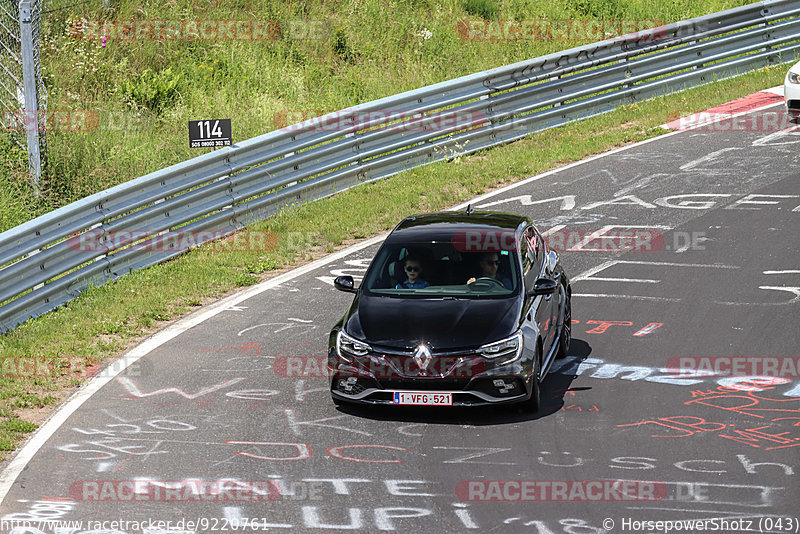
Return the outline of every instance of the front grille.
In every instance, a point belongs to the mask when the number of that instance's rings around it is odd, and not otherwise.
[[[469,382],[469,378],[460,378],[450,379],[446,378],[424,379],[401,379],[387,378],[385,379],[379,379],[382,389],[397,390],[426,391],[437,391],[464,390]]]
[[[358,364],[364,374],[374,375],[380,381],[391,379],[426,380],[437,380],[468,379],[481,374],[486,371],[486,361],[482,358],[470,357],[462,352],[444,356],[440,354],[434,354],[423,370],[412,355],[406,354],[374,354],[367,358],[360,358]]]
[[[787,107],[791,110],[800,110],[800,100],[788,100],[787,103]]]
[[[372,349],[371,354],[377,356],[394,356],[413,357],[417,347],[402,348],[390,347],[378,345],[371,345]],[[462,347],[460,348],[454,348],[445,350],[441,350],[436,348],[431,348],[431,353],[433,357],[452,356],[462,356],[475,355],[476,351],[475,347]]]

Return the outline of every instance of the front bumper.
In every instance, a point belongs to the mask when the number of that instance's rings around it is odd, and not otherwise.
[[[329,370],[331,395],[335,399],[352,403],[379,405],[393,405],[393,391],[420,391],[452,394],[453,406],[475,406],[509,404],[527,400],[531,393],[532,364],[522,359],[496,365],[490,360],[476,356],[457,358],[456,362],[434,376],[424,375],[411,376],[398,372],[395,356],[391,358],[383,355],[371,355],[348,362],[342,361],[334,351],[329,356]]]
[[[509,398],[501,398],[493,397],[477,391],[462,391],[436,390],[440,393],[451,393],[453,401],[452,407],[466,407],[511,404],[525,401],[529,398],[530,394],[523,394]],[[350,395],[342,393],[334,389],[331,390],[332,397],[336,399],[351,403],[371,405],[390,405],[394,406],[393,398],[393,394],[391,390],[373,388],[369,388],[356,395]]]
[[[784,93],[787,112],[796,117],[800,114],[800,84],[796,83],[789,83],[788,74],[784,84]]]

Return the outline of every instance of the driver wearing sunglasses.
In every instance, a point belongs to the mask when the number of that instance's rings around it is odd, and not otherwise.
[[[489,278],[497,280],[501,283],[504,288],[508,289],[512,289],[512,284],[510,279],[506,277],[498,278],[498,270],[501,263],[499,254],[495,252],[486,252],[481,255],[479,262],[481,272],[479,277],[471,277],[467,282],[468,285],[480,278]]]
[[[407,280],[396,285],[396,289],[422,289],[428,287],[430,284],[426,281],[420,278],[422,271],[422,266],[421,262],[418,258],[410,257],[405,260],[404,270],[407,276]]]

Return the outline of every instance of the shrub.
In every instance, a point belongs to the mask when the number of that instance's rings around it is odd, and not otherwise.
[[[132,106],[146,108],[156,114],[160,114],[163,110],[177,100],[179,96],[179,85],[182,77],[180,73],[174,74],[170,68],[158,72],[154,72],[148,69],[141,74],[136,81],[125,80],[122,85],[123,98]]]

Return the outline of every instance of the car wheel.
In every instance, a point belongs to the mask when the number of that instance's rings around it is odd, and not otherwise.
[[[566,294],[566,299],[563,322],[560,334],[559,335],[559,343],[556,358],[561,359],[567,356],[571,340],[571,295],[568,291]]]
[[[531,413],[535,413],[539,410],[541,399],[541,391],[539,374],[541,370],[541,350],[537,348],[537,352],[535,358],[534,369],[532,381],[532,390],[530,398],[526,401],[525,410]]]
[[[332,401],[335,406],[338,407],[342,406],[346,404],[346,401],[344,401],[336,397],[332,396],[331,397]]]

